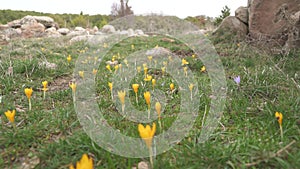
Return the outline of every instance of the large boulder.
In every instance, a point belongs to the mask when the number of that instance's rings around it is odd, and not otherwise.
[[[4,30],[3,33],[7,38],[7,40],[14,38],[19,37],[21,36],[22,32],[21,28],[13,29],[14,28],[11,28]]]
[[[61,28],[57,30],[60,34],[65,35],[66,35],[71,31],[67,28]]]
[[[253,0],[249,2],[249,34],[251,38],[262,40],[266,40],[269,42],[275,42],[269,44],[273,46],[277,44],[283,46],[287,42],[289,33],[294,26],[290,21],[292,15],[299,11],[300,7],[299,0],[278,0],[274,1],[268,0]]]
[[[28,15],[24,17],[20,20],[19,21],[20,24],[23,25],[29,25],[33,24],[38,23],[33,16]]]
[[[239,7],[239,8],[235,10],[235,17],[241,21],[246,24],[248,24],[248,8],[246,7]]]
[[[80,27],[75,27],[74,31],[86,31],[84,28]]]
[[[39,37],[43,36],[43,35],[45,31],[45,26],[43,24],[39,23],[34,23],[34,22],[32,23],[28,23],[21,26],[22,33],[22,37],[28,38],[33,37]]]
[[[55,23],[53,18],[46,16],[33,16],[34,19],[39,23],[43,24],[46,28],[55,27],[56,27],[56,23]]]
[[[45,31],[45,32],[47,35],[47,37],[60,37],[61,35],[56,29],[55,27],[49,27],[51,28],[47,28]]]
[[[240,39],[244,39],[246,36],[248,32],[248,28],[246,24],[241,21],[234,16],[229,16],[225,18],[218,27],[213,33],[214,34],[218,35],[222,35],[226,32],[236,36],[236,38]]]
[[[0,25],[0,31],[3,30],[5,30],[9,28],[10,27],[6,24],[7,25]]]
[[[19,20],[15,20],[7,23],[7,25],[11,28],[20,28],[22,24],[20,22],[20,18]]]
[[[109,25],[104,25],[101,30],[103,33],[115,33],[116,31],[114,27],[115,26]]]

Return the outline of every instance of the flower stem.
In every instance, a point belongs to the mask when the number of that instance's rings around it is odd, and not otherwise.
[[[153,154],[152,147],[149,147],[149,154],[150,160],[151,168],[153,168],[153,157],[152,159]]]
[[[73,93],[73,104],[75,104],[76,99],[75,90]]]
[[[191,91],[190,97],[192,101],[193,96]]]
[[[281,140],[283,140],[283,129],[281,124],[280,126],[280,130],[281,136]]]
[[[28,99],[29,105],[29,111],[31,111],[31,99]]]
[[[159,117],[158,121],[160,129],[160,133],[162,130],[161,118]]]
[[[15,132],[16,132],[17,129],[16,126],[15,122],[13,122],[12,125]]]
[[[43,99],[45,100],[46,95],[46,91],[44,89],[43,94]]]
[[[122,112],[124,115],[125,109],[125,104],[122,104]]]
[[[148,106],[148,119],[150,119],[150,103]]]
[[[138,105],[138,98],[137,93],[135,93],[136,97],[136,102]]]

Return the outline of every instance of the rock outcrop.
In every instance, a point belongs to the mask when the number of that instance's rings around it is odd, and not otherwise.
[[[248,17],[249,19],[248,12],[248,8],[246,7],[238,7],[240,8],[236,9],[235,13],[235,17],[242,22],[247,25],[248,25]]]
[[[238,38],[249,38],[250,41],[257,42],[262,42],[266,47],[283,48],[288,50],[295,48],[300,48],[300,6],[300,0],[278,0],[274,1],[266,0],[248,0],[248,7],[239,7],[235,12],[235,16],[230,16],[224,19],[220,26],[213,33],[217,33],[224,30],[224,28],[237,35],[238,35]],[[238,19],[243,24],[237,22]],[[245,32],[245,24],[247,30]]]
[[[240,20],[234,16],[228,16],[223,20],[219,26],[213,33],[213,34],[222,35],[226,33],[224,32],[229,33],[235,35],[239,39],[245,39],[246,36],[248,32],[248,28],[247,25]]]
[[[300,11],[300,0],[279,0],[275,1],[261,0],[250,1],[249,8],[249,35],[252,39],[261,40],[267,40],[275,43],[271,43],[272,46],[278,44],[281,46],[285,46],[288,41],[292,41],[288,39],[293,37],[288,35],[295,31],[294,29],[298,29],[299,32],[300,27],[297,28],[297,22],[299,22],[299,17],[296,16],[294,20],[292,18],[296,13]],[[298,39],[300,38],[298,35]]]
[[[20,19],[9,22],[5,25],[0,25],[0,33],[1,37],[0,41],[7,41],[12,38],[16,38],[19,37],[23,38],[40,37],[49,35],[53,35],[54,30],[49,30],[49,28],[53,28],[56,30],[58,26],[58,24],[54,22],[55,21],[51,18],[46,16],[32,16],[28,15]]]

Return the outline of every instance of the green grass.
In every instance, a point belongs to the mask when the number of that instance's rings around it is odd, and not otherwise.
[[[124,60],[127,56],[136,51],[154,48],[156,45],[167,48],[188,60],[190,68],[194,73],[201,95],[198,116],[192,129],[184,139],[174,145],[172,149],[155,157],[154,168],[248,168],[297,168],[300,164],[300,88],[299,53],[295,52],[288,55],[269,55],[262,51],[243,43],[238,46],[234,43],[218,43],[215,47],[220,56],[225,70],[228,90],[226,104],[220,124],[208,141],[198,144],[198,138],[202,130],[202,120],[205,109],[209,110],[211,97],[210,80],[207,72],[201,73],[202,62],[193,60],[191,50],[179,41],[171,42],[162,41],[162,36],[128,38],[113,46],[109,46],[109,51],[101,61],[96,77],[96,90],[97,102],[103,110],[103,115],[110,125],[122,133],[132,137],[138,137],[137,124],[121,117],[116,108],[120,103],[114,104],[107,84],[115,73],[110,73],[105,67],[105,61],[111,60],[114,54],[119,61]],[[142,161],[149,161],[149,158],[127,158],[112,154],[102,148],[92,141],[84,131],[77,118],[72,99],[72,92],[68,85],[72,79],[76,59],[84,53],[88,53],[92,47],[85,43],[68,44],[68,38],[52,39],[40,39],[14,40],[7,46],[1,46],[0,57],[0,93],[2,97],[2,102],[0,106],[1,124],[0,137],[0,168],[18,168],[27,164],[35,168],[68,168],[69,164],[74,163],[80,159],[83,153],[87,153],[93,158],[95,168],[126,168],[130,169]],[[169,75],[162,76],[160,68],[148,70],[156,79],[156,88],[164,92],[167,102],[162,118],[163,130],[167,130],[172,124],[180,111],[180,95],[177,82]],[[131,102],[136,109],[145,111],[147,107],[143,97],[143,92],[152,90],[151,82],[147,82],[145,86],[139,89],[139,104],[135,104],[135,96],[132,90],[127,93]],[[5,116],[4,111],[16,109],[17,113],[15,118],[17,126],[15,131]],[[32,98],[32,110],[28,111],[28,102],[24,92],[24,87],[32,87],[34,91]],[[283,112],[283,139],[280,138],[279,126],[274,115],[276,111]],[[131,88],[131,84],[143,82],[143,69],[125,87]],[[44,101],[41,89],[43,80],[49,81],[49,90]],[[56,70],[46,69],[38,64],[45,61],[57,64]],[[169,85],[172,81],[177,91],[169,94]],[[241,82],[239,86],[233,81],[234,76],[241,76]],[[9,66],[13,66],[14,74],[10,76],[6,73]],[[93,63],[96,56],[90,56],[87,61]],[[69,65],[66,59],[69,54],[73,57]],[[163,132],[158,128],[156,134]],[[133,43],[136,49],[130,48]],[[121,65],[125,70],[127,66]]]

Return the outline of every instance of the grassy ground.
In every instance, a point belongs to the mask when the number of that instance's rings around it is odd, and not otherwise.
[[[195,76],[202,95],[199,107],[199,115],[192,130],[182,141],[177,143],[171,150],[156,156],[154,160],[154,168],[282,168],[297,168],[300,164],[300,83],[300,53],[295,52],[288,55],[269,55],[260,50],[243,43],[220,43],[215,46],[220,56],[225,70],[228,88],[226,106],[220,124],[208,141],[199,144],[197,139],[202,131],[202,120],[205,108],[209,109],[210,97],[211,92],[208,73],[201,73],[200,68],[204,65],[199,61],[193,60],[191,51],[181,43],[164,41],[162,36],[143,38],[129,38],[111,48],[103,61],[110,60],[114,54],[120,61],[134,51],[159,46],[167,48],[176,53],[180,54],[188,60]],[[90,46],[84,43],[69,44],[67,38],[59,39],[38,39],[16,40],[7,46],[1,46],[0,59],[0,93],[2,97],[0,108],[1,117],[0,126],[0,168],[68,168],[69,164],[74,163],[80,159],[82,154],[87,153],[93,158],[95,168],[132,168],[142,161],[149,161],[149,159],[127,158],[112,154],[98,146],[91,140],[83,130],[77,118],[72,99],[72,92],[68,83],[73,80],[73,71],[77,57],[89,50]],[[110,92],[107,84],[112,73],[107,70],[102,61],[96,76],[97,95],[103,96],[97,100],[101,108],[106,112],[104,115],[109,124],[130,136],[138,137],[137,124],[123,119],[119,115],[117,110],[110,98]],[[179,111],[179,105],[180,95],[176,92],[169,94],[169,83],[174,82],[176,91],[178,87],[171,76],[162,77],[160,70],[148,70],[157,80],[157,87],[166,93],[168,102],[163,115],[162,122],[165,128],[171,125]],[[137,109],[146,110],[147,106],[141,93],[152,88],[148,84],[139,91],[139,104],[132,103]],[[17,109],[15,120],[17,126],[15,131],[5,116],[4,111]],[[28,102],[24,92],[25,87],[32,87],[34,91],[32,98],[32,110],[28,111]],[[283,112],[283,138],[280,137],[279,125],[274,115],[276,111]],[[57,64],[57,69],[47,69],[39,64],[46,61]],[[42,83],[45,79],[50,83],[46,96],[43,100]],[[139,73],[130,84],[143,82],[143,73]],[[238,75],[242,78],[239,87],[232,79]],[[129,92],[131,102],[135,101],[134,92]],[[69,54],[73,57],[69,65],[66,59]],[[13,67],[13,74],[7,74],[8,67]],[[91,63],[96,56],[91,56]],[[134,50],[130,47],[134,43]],[[157,134],[161,133],[157,129]]]

